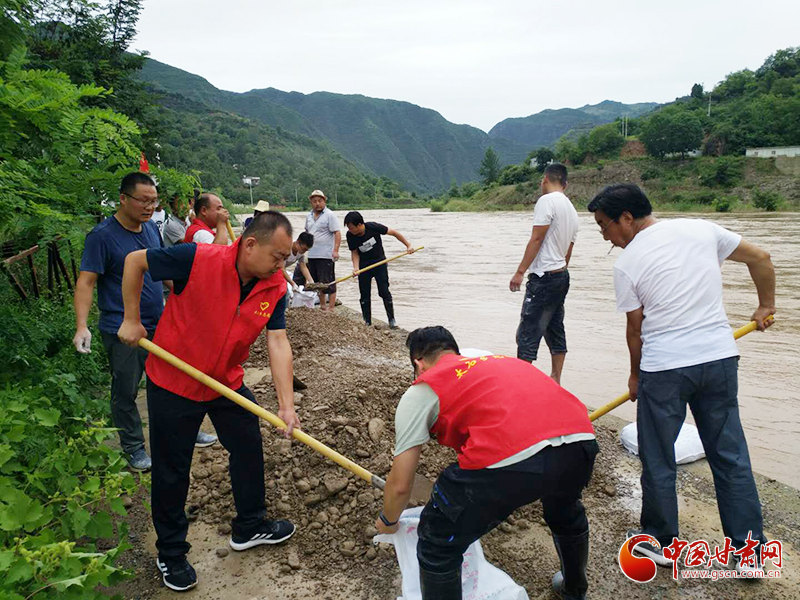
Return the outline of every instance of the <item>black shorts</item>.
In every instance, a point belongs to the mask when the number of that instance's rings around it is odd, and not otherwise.
[[[529,275],[521,313],[521,318],[517,333],[518,359],[533,361],[537,358],[540,341],[543,336],[552,354],[565,354],[567,349],[564,325],[564,301],[569,289],[569,273],[566,270],[552,273],[546,273],[541,277],[533,273]]]
[[[308,267],[310,274],[316,283],[322,283],[333,282],[335,279],[335,268],[333,259],[312,258],[308,258]],[[332,285],[320,291],[321,293],[332,294],[336,292],[336,286]]]

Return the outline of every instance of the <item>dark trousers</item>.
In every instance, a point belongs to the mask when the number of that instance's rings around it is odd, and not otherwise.
[[[734,547],[742,548],[750,531],[754,540],[765,541],[762,528],[762,513],[738,408],[738,356],[697,365],[658,372],[641,372],[638,389],[637,418],[639,452],[642,463],[641,481],[643,498],[641,518],[642,531],[654,536],[662,546],[669,545],[679,532],[674,444],[685,419],[687,402],[691,409],[714,479],[716,494],[724,535],[731,538]]]
[[[564,302],[569,289],[570,278],[567,270],[551,273],[546,273],[541,277],[533,273],[529,275],[522,307],[516,338],[518,349],[517,358],[527,361],[533,361],[537,359],[540,340],[543,336],[552,354],[565,354],[567,350],[564,323]]]
[[[545,519],[553,534],[565,536],[580,535],[588,530],[588,523],[580,497],[591,476],[595,458],[599,450],[595,440],[545,448],[522,463],[499,469],[464,470],[454,463],[447,467],[436,481],[431,497],[422,512],[418,529],[417,557],[422,569],[435,573],[448,573],[460,567],[464,553],[469,545],[496,527],[516,509],[541,499]]]
[[[224,397],[205,402],[197,402],[174,394],[156,385],[148,379],[147,386],[148,407],[150,415],[150,443],[153,461],[151,493],[152,517],[157,536],[156,545],[161,558],[181,558],[190,550],[190,544],[186,542],[188,523],[184,509],[189,486],[189,475],[196,437],[203,419],[208,414],[222,444],[229,453],[229,469],[232,489],[237,515],[231,523],[234,535],[249,537],[266,515],[262,440],[257,417]],[[243,386],[237,392],[255,402],[255,398],[247,387]]]
[[[121,448],[125,453],[132,454],[144,447],[145,443],[141,418],[136,405],[136,400],[148,353],[140,347],[133,348],[122,343],[116,334],[101,332],[102,342],[107,355],[112,376],[111,391],[111,413],[113,425],[119,430]],[[147,336],[152,339],[154,332],[150,331]]]
[[[383,299],[387,312],[387,317],[391,319],[394,317],[392,298],[389,287],[388,265],[385,264],[358,275],[358,280],[360,296],[360,303],[365,320],[369,320],[368,316],[371,316],[371,282],[374,277],[376,282],[379,296]]]

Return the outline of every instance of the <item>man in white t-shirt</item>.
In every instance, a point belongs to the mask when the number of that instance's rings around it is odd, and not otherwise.
[[[723,531],[737,550],[746,546],[748,539],[760,544],[766,541],[763,533],[761,508],[738,410],[737,387],[738,352],[723,305],[721,266],[726,259],[747,264],[758,293],[759,305],[752,317],[762,331],[775,311],[775,273],[768,252],[711,222],[697,219],[656,220],[646,195],[634,184],[620,184],[605,188],[588,205],[605,239],[624,249],[613,268],[618,312],[627,313],[627,340],[631,356],[630,393],[637,406],[639,452],[642,463],[642,532],[655,538],[663,549],[679,536],[674,445],[686,414],[686,404],[691,408],[714,478]],[[664,567],[673,565],[655,545],[640,543],[635,549]],[[748,567],[735,559],[737,571]]]
[[[295,264],[305,283],[315,283],[308,269],[307,262],[307,253],[314,245],[314,236],[305,231],[300,233],[297,239],[293,242],[290,255],[285,261],[283,273],[286,280],[294,291],[298,291],[299,286],[288,273],[289,267]]]
[[[331,282],[335,280],[335,262],[339,257],[339,249],[341,242],[341,233],[338,219],[326,205],[326,197],[321,190],[314,190],[309,198],[312,209],[306,217],[305,231],[313,235],[315,240],[314,246],[308,253],[308,265],[310,273],[316,282],[321,283]],[[332,285],[319,292],[320,308],[324,311],[334,311],[336,299],[336,286]]]
[[[552,365],[551,377],[559,384],[567,349],[564,325],[564,303],[569,287],[569,274],[567,269],[577,235],[579,220],[576,210],[564,192],[567,186],[567,168],[558,162],[546,166],[541,182],[542,195],[534,208],[533,229],[522,259],[508,286],[512,292],[519,291],[526,273],[528,278],[517,335],[517,358],[528,361],[536,361],[542,335],[550,349]]]

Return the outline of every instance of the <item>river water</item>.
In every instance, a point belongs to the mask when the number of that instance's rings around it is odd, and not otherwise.
[[[452,331],[461,347],[473,347],[514,356],[516,352],[515,336],[523,294],[510,292],[507,285],[518,264],[531,231],[532,214],[508,212],[482,213],[432,213],[425,209],[361,211],[367,221],[377,221],[402,232],[414,247],[425,246],[425,251],[390,263],[390,280],[398,324],[406,330],[439,323]],[[740,339],[739,403],[754,470],[800,489],[800,342],[800,213],[774,214],[725,214],[703,215],[770,251],[777,273],[777,323],[765,333],[754,332]],[[625,338],[625,315],[616,313],[611,268],[621,249],[610,250],[589,213],[581,213],[581,226],[570,266],[571,286],[566,302],[567,357],[561,383],[590,407],[602,406],[627,390],[629,359]],[[734,328],[747,323],[757,304],[757,296],[746,266],[726,260],[723,269],[725,309]],[[348,306],[359,311],[357,283],[345,282],[339,286],[339,298]],[[336,276],[346,275],[352,268],[344,239]],[[383,237],[387,257],[402,252],[404,247],[390,236]],[[635,405],[627,402],[612,413],[627,420],[635,420]],[[373,285],[373,318],[385,320],[384,309]],[[549,374],[549,355],[543,340],[537,366]],[[287,213],[298,233],[304,226],[305,213]],[[660,218],[698,216],[663,214]],[[342,223],[345,212],[335,211]]]

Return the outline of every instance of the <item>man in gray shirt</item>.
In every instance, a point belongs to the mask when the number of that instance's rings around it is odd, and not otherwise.
[[[335,274],[334,261],[338,260],[341,240],[340,226],[337,218],[330,209],[326,208],[326,197],[321,190],[314,190],[309,197],[312,209],[307,216],[304,230],[314,236],[314,245],[308,252],[308,268],[314,281],[322,283],[335,281]],[[334,311],[336,298],[336,286],[332,285],[319,292],[320,309]],[[326,294],[328,299],[326,304]]]
[[[186,217],[188,213],[188,203],[181,198],[179,194],[175,194],[170,201],[171,214],[168,215],[162,231],[162,236],[165,247],[170,247],[183,242],[187,228]]]

